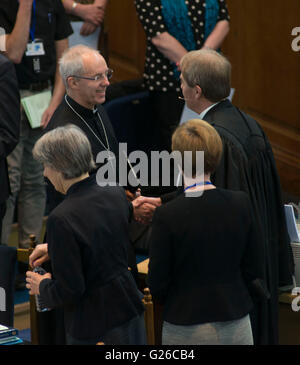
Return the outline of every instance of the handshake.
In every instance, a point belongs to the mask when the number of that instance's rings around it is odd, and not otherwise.
[[[140,195],[140,190],[139,188],[135,194],[133,194],[127,190],[126,191],[127,199],[132,202],[133,207],[133,211],[134,219],[138,222],[144,224],[148,224],[152,221],[152,217],[154,212],[157,207],[161,206],[162,203],[160,198],[147,197],[143,196]]]

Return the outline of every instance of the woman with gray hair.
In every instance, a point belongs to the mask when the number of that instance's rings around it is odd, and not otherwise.
[[[34,157],[44,165],[44,174],[51,182],[56,190],[66,195],[65,199],[50,213],[47,223],[47,243],[38,245],[30,257],[30,265],[35,268],[50,259],[53,278],[49,272],[43,275],[33,272],[27,272],[27,286],[31,295],[36,294],[40,295],[43,302],[48,308],[63,307],[64,311],[67,344],[95,344],[100,341],[109,344],[119,345],[126,344],[145,344],[145,333],[141,295],[131,274],[128,270],[127,258],[129,206],[123,189],[119,187],[101,187],[96,184],[95,175],[89,176],[89,172],[94,166],[90,143],[84,133],[73,124],[50,131],[38,140],[33,150]]]

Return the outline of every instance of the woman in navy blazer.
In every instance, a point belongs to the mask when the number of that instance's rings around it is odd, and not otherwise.
[[[153,297],[164,304],[163,344],[178,344],[182,345],[199,344],[253,344],[249,313],[258,291],[262,287],[262,259],[259,254],[260,239],[252,217],[249,198],[245,192],[220,189],[211,184],[210,177],[220,161],[222,153],[222,142],[216,130],[206,122],[199,120],[192,120],[177,128],[172,139],[172,150],[180,152],[182,157],[185,151],[192,151],[193,157],[189,165],[186,161],[183,170],[185,192],[170,202],[158,208],[154,214],[152,232],[150,240],[150,256],[148,281]],[[204,173],[200,171],[196,157],[196,151],[204,151]]]

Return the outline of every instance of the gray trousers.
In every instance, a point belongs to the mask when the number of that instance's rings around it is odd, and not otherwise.
[[[12,194],[6,202],[6,213],[3,220],[2,233],[1,239],[2,243],[8,244],[11,228],[13,221],[17,197],[18,197],[18,216],[19,238],[19,247],[27,249],[29,242],[28,236],[33,233],[39,241],[40,238],[43,218],[45,212],[46,196],[45,183],[43,175],[43,168],[41,164],[33,159],[32,150],[36,141],[40,138],[43,132],[40,128],[32,130],[23,111],[22,116],[20,132],[20,139],[17,146],[7,158],[9,176]]]
[[[236,320],[223,322],[214,322],[195,325],[184,326],[176,325],[163,321],[162,345],[166,345],[253,345],[253,340],[249,314],[244,317]]]

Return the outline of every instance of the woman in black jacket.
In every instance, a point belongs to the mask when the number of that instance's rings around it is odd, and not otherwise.
[[[100,341],[106,344],[120,345],[125,344],[145,344],[145,332],[143,314],[144,309],[141,300],[141,294],[138,290],[132,275],[128,270],[127,248],[128,242],[128,224],[130,211],[124,190],[120,187],[101,187],[97,185],[95,176],[88,173],[94,166],[90,143],[84,133],[77,126],[71,125],[64,127],[60,127],[45,134],[36,144],[33,151],[34,157],[44,165],[44,174],[58,191],[66,195],[65,199],[50,213],[47,223],[47,243],[37,246],[30,258],[30,263],[34,268],[50,258],[53,276],[48,273],[42,276],[33,272],[27,272],[27,286],[31,294],[40,294],[43,303],[49,308],[64,307],[66,338],[68,344],[95,344]]]
[[[192,151],[193,160],[184,162],[183,169],[185,193],[156,210],[153,220],[152,234],[150,240],[150,257],[148,283],[153,296],[164,304],[163,344],[178,344],[182,345],[199,344],[253,344],[249,314],[251,310],[254,291],[261,284],[262,270],[262,262],[259,252],[260,239],[251,214],[251,207],[247,193],[220,189],[211,184],[210,178],[222,156],[222,142],[216,130],[206,122],[199,120],[192,120],[177,128],[172,139],[172,150],[181,152],[182,157],[185,151]],[[204,151],[204,169],[199,168],[196,157],[196,151]]]

